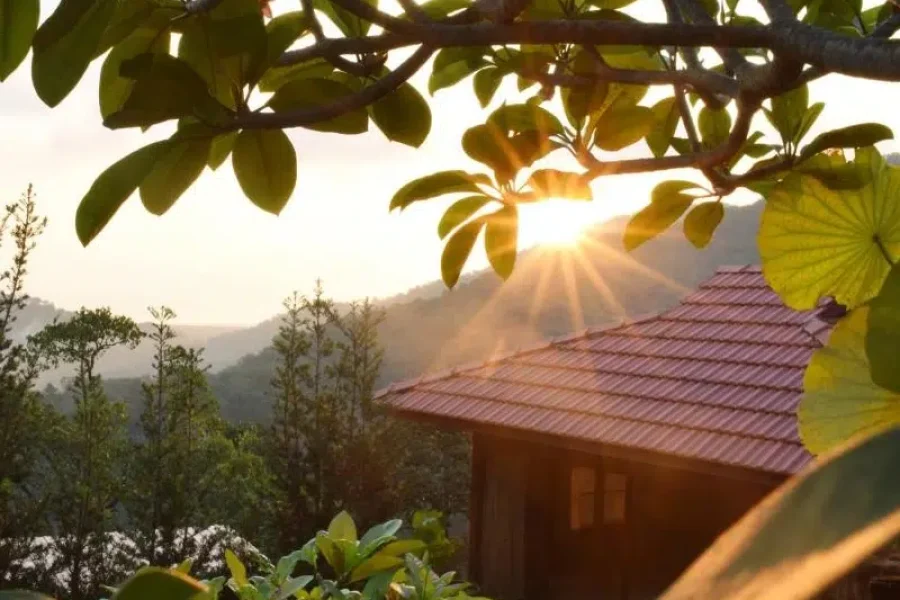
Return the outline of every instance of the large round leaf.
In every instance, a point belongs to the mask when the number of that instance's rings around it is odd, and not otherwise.
[[[39,22],[40,5],[38,0],[0,0],[0,82],[5,81],[10,74],[20,65],[27,55]]]
[[[812,452],[817,454],[828,450],[857,434],[871,433],[900,423],[900,395],[878,387],[871,379],[865,344],[869,307],[859,307],[839,322],[832,333],[827,345],[814,353],[804,376],[804,394],[798,411],[800,436],[805,446]]]
[[[427,102],[417,90],[409,83],[405,83],[394,91],[376,102],[371,107],[371,117],[375,124],[389,140],[399,142],[417,148],[424,142],[430,132],[432,124],[432,115]]]
[[[859,305],[877,294],[890,268],[885,252],[892,260],[900,255],[900,170],[885,163],[875,150],[858,151],[856,163],[861,172],[872,178],[870,183],[859,190],[832,191],[814,177],[793,174],[773,189],[766,203],[758,238],[763,271],[768,282],[788,306],[802,310],[814,308],[821,297],[830,296],[851,308]]]
[[[248,130],[241,132],[236,141],[232,155],[233,168],[243,191],[252,202],[267,212],[279,214],[288,201],[295,187],[297,174],[297,158],[293,146],[285,133],[280,130]]]
[[[54,13],[42,25],[35,34],[33,46],[32,78],[35,90],[43,102],[51,107],[58,105],[77,85],[94,57],[102,36],[118,4],[117,0],[62,0]]]
[[[868,329],[866,337],[866,354],[870,363],[872,378],[877,385],[900,394],[900,320],[900,265],[894,264],[878,296],[871,301],[869,310]]]
[[[156,600],[164,598],[168,600],[199,600],[209,591],[205,585],[184,574],[174,570],[152,567],[145,567],[139,571],[120,587],[114,595],[112,600]]]

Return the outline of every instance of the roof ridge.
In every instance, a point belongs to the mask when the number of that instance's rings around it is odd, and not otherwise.
[[[676,425],[668,422],[643,420],[632,417],[622,416],[611,416],[607,414],[595,413],[576,408],[565,412],[597,418],[611,419],[633,423],[647,424],[678,429],[751,439],[768,441],[803,446],[798,436],[797,440],[789,440],[752,434],[733,433],[707,427],[703,427]],[[550,411],[561,410],[557,408],[531,405],[516,401],[492,399],[477,397],[480,401],[492,402],[526,408]],[[440,394],[457,397],[468,398],[472,397],[456,392],[447,392],[427,391],[427,393]]]
[[[484,360],[469,361],[453,367],[443,369],[430,373],[392,383],[374,392],[373,399],[380,399],[391,394],[405,391],[422,383],[428,383],[454,376],[461,373],[493,365],[511,358],[537,352],[554,346],[632,325],[649,321],[659,317],[663,313],[647,313],[628,318],[623,318],[607,324],[585,328],[577,332],[547,338],[531,345],[496,355]]]

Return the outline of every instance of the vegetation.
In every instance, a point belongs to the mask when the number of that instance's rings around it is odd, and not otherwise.
[[[893,476],[900,456],[900,352],[900,277],[899,170],[886,164],[874,145],[893,136],[886,125],[863,122],[809,136],[825,105],[810,101],[807,83],[835,74],[892,82],[900,79],[899,45],[890,39],[900,26],[893,2],[865,6],[860,2],[788,0],[735,1],[663,0],[653,23],[628,13],[629,1],[400,1],[400,15],[361,0],[300,0],[301,10],[270,18],[268,3],[255,0],[66,0],[41,24],[38,0],[18,0],[1,13],[0,77],[5,78],[33,51],[32,77],[37,95],[54,107],[74,89],[90,63],[104,55],[99,104],[104,125],[115,130],[178,123],[175,134],[131,153],[102,173],[81,201],[76,217],[77,236],[88,245],[136,190],[150,213],[164,214],[207,167],[216,169],[230,156],[237,181],[251,203],[277,214],[295,191],[298,155],[284,129],[301,126],[325,133],[361,134],[373,123],[390,140],[419,147],[433,126],[427,100],[408,82],[434,55],[428,86],[431,94],[473,76],[474,92],[483,106],[495,105],[502,80],[515,77],[522,91],[539,88],[525,103],[503,103],[462,136],[463,151],[482,166],[478,172],[446,170],[410,182],[394,194],[389,208],[404,210],[420,202],[454,194],[437,231],[446,242],[441,262],[443,282],[454,287],[481,234],[492,269],[505,279],[513,273],[517,259],[519,206],[553,197],[591,200],[590,182],[602,176],[690,168],[700,180],[665,180],[626,228],[623,245],[632,250],[680,220],[686,239],[699,248],[711,242],[725,213],[723,198],[743,187],[767,197],[758,238],[764,275],[791,308],[810,309],[829,296],[849,311],[809,364],[799,416],[800,434],[810,450],[826,455],[815,469],[789,483],[750,514],[670,590],[669,597],[747,597],[758,594],[804,599],[813,595],[900,532],[900,480]],[[311,314],[312,406],[319,425],[336,414],[324,364],[333,350],[324,332],[331,316],[319,303]],[[306,461],[313,465],[311,508],[321,517],[330,502],[320,468],[338,441],[312,436]],[[116,421],[93,387],[83,405],[97,408],[102,424]],[[650,85],[672,90],[652,105],[643,104]],[[641,143],[648,153],[638,158],[609,156]],[[571,158],[571,171],[538,161]],[[109,497],[103,486],[80,497]],[[104,507],[94,506],[92,520],[99,522]],[[71,439],[93,439],[86,428]],[[395,61],[402,48],[413,52]]]
[[[189,560],[199,577],[221,575],[224,549],[260,558],[265,573],[264,551],[288,552],[328,525],[332,514],[343,509],[373,521],[411,513],[419,506],[460,513],[467,502],[468,448],[465,438],[397,422],[372,405],[382,354],[376,330],[384,314],[366,300],[339,314],[319,284],[312,299],[294,294],[273,347],[283,363],[270,369],[274,401],[268,427],[226,423],[210,388],[202,350],[175,344],[174,311],[166,307],[148,309],[156,322],[146,335],[133,321],[105,309],[81,309],[64,320],[55,320],[20,345],[5,337],[24,302],[25,265],[43,226],[30,190],[8,210],[2,233],[16,246],[1,299],[8,308],[1,346],[4,382],[2,399],[4,464],[0,484],[0,580],[3,588],[25,586],[75,600],[99,598],[104,588],[144,565],[167,567]],[[111,394],[96,369],[101,356],[115,347],[134,347],[146,337],[154,348],[152,375],[141,382],[141,402],[135,428],[128,428],[124,404]],[[427,540],[432,558],[446,562],[457,546],[444,535],[440,512],[416,514],[412,524],[419,537]],[[41,371],[64,366],[72,370],[63,392],[73,410],[60,414],[34,386]],[[391,523],[376,545],[361,547],[357,564],[370,556],[400,527]],[[397,566],[406,550],[388,565],[379,557],[372,573]],[[342,579],[351,571],[334,573],[341,586],[357,582]],[[427,570],[422,562],[409,562],[420,575]],[[347,512],[338,521],[349,532]],[[344,548],[344,539],[334,539],[335,548]],[[337,567],[328,549],[321,551]],[[244,589],[241,597],[258,597]]]

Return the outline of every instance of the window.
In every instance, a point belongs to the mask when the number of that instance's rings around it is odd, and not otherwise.
[[[570,491],[570,524],[573,531],[583,530],[593,527],[595,518],[596,474],[594,468],[584,467],[576,467],[571,470]]]
[[[603,521],[606,524],[624,523],[626,516],[627,480],[627,476],[616,473],[605,473],[604,478]]]

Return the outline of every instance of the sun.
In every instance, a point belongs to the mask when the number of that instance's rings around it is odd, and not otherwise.
[[[578,244],[586,228],[596,220],[596,215],[588,215],[589,203],[577,202],[566,200],[553,199],[520,207],[520,240],[523,246],[550,246],[560,248],[571,248]]]

